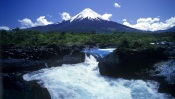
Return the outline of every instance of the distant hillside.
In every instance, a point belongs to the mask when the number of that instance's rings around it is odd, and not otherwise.
[[[64,21],[58,24],[53,24],[45,26],[40,26],[36,27],[28,28],[28,30],[35,30],[47,32],[48,31],[56,31],[63,32],[61,31],[68,32],[87,32],[104,33],[112,33],[117,31],[120,32],[143,32],[143,31],[128,27],[128,26],[123,25],[116,22],[111,21],[101,18],[103,17],[89,8],[86,8],[81,12],[70,19],[71,20]]]
[[[157,33],[170,32],[175,32],[175,26],[171,28],[166,30],[162,30],[156,31]]]

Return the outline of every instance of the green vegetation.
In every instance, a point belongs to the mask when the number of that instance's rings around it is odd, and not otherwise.
[[[122,33],[116,32],[112,34],[105,34],[87,33],[75,33],[67,32],[69,33],[61,32],[56,32],[52,31],[45,33],[37,31],[31,31],[21,30],[17,28],[10,31],[0,30],[0,40],[1,45],[5,45],[12,44],[23,46],[38,46],[51,44],[55,43],[59,45],[76,44],[84,44],[88,42],[99,43],[113,43],[118,45],[122,47],[126,47],[133,48],[141,47],[151,45],[148,43],[155,42],[159,42],[164,41],[171,42],[175,42],[175,33]]]

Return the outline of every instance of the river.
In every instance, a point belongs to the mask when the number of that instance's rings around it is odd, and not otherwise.
[[[23,77],[24,80],[29,81],[35,80],[43,87],[47,88],[52,99],[169,99],[169,95],[162,93],[158,93],[159,84],[158,83],[154,81],[132,80],[128,80],[121,78],[112,78],[105,76],[101,76],[98,69],[98,62],[96,58],[93,56],[102,57],[112,52],[115,49],[93,49],[91,50],[84,50],[85,54],[86,53],[85,57],[85,61],[83,63],[73,64],[62,64],[64,65],[58,67],[46,68],[36,71],[25,74]]]

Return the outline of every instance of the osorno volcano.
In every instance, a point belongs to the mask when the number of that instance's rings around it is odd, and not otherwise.
[[[80,32],[85,33],[89,32],[102,33],[112,33],[117,31],[120,32],[141,32],[141,30],[134,29],[124,25],[105,19],[99,14],[95,12],[89,8],[87,8],[78,14],[74,16],[70,19],[66,21],[64,21],[58,24],[52,24],[44,26],[41,26],[29,28],[26,30],[36,30],[44,32],[51,31],[68,32]]]

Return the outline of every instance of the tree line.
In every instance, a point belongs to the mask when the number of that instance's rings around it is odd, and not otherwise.
[[[59,45],[78,44],[84,44],[88,42],[99,43],[111,43],[119,45],[124,45],[125,47],[130,46],[128,47],[133,47],[146,46],[150,43],[155,42],[167,41],[168,42],[175,42],[175,34],[174,32],[164,33],[135,33],[115,32],[111,34],[107,34],[91,33],[82,33],[64,32],[57,32],[53,31],[47,32],[43,32],[28,30],[21,30],[17,28],[9,31],[4,30],[0,30],[0,44],[3,45],[7,45],[11,44],[23,46],[39,46],[53,44],[53,43]]]

